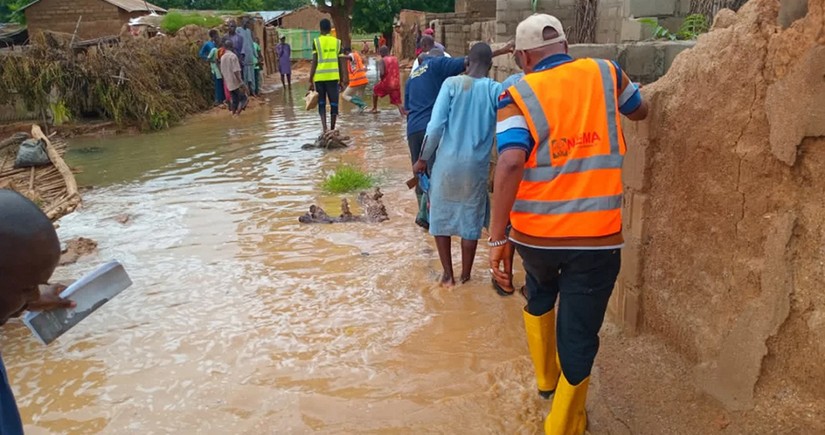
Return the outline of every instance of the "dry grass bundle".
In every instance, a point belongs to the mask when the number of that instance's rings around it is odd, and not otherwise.
[[[210,108],[213,98],[213,88],[208,64],[197,56],[198,46],[177,38],[159,37],[150,39],[126,38],[118,44],[93,46],[81,51],[70,48],[65,38],[54,34],[47,34],[34,43],[24,55],[17,57],[0,57],[0,78],[7,86],[0,90],[0,98],[16,93],[23,97],[24,101],[38,111],[46,111],[51,103],[62,103],[73,116],[92,114],[115,121],[120,125],[135,125],[142,129],[160,129],[180,120],[186,115]]]
[[[52,140],[44,135],[38,126],[32,126],[32,137],[42,139],[46,144],[46,149],[52,164],[38,167],[14,169],[14,162],[21,142],[30,137],[24,134],[0,141],[0,188],[11,189],[17,191],[37,204],[46,214],[53,221],[75,210],[81,201],[76,182],[71,171],[62,158],[66,148],[65,142],[58,140]]]
[[[597,20],[597,10],[598,0],[578,0],[576,3],[576,20],[571,32],[570,39],[571,43],[594,43],[595,39]]]
[[[709,22],[713,22],[714,17],[721,9],[726,8],[737,12],[748,0],[691,0],[690,5],[690,10],[691,14],[701,14],[705,16]]]

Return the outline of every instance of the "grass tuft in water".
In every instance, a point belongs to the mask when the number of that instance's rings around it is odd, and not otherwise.
[[[342,165],[322,183],[322,188],[327,192],[336,194],[353,192],[359,190],[370,189],[376,182],[375,177],[349,165]]]

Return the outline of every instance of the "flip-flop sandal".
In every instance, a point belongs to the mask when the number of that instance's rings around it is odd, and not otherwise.
[[[513,296],[511,295],[515,294],[515,288],[512,292],[507,292],[503,287],[502,288],[494,278],[492,282],[493,287],[500,296],[504,297],[509,296]]]
[[[426,230],[429,230],[429,222],[426,221],[422,219],[416,219],[415,222],[415,224],[422,228]]]

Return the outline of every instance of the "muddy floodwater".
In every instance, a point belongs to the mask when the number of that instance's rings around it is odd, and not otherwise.
[[[329,152],[300,149],[318,135],[317,113],[302,110],[304,89],[297,87],[290,95],[277,90],[268,107],[232,120],[227,116],[199,118],[161,133],[71,140],[68,163],[83,170],[78,183],[95,188],[84,194],[84,207],[60,221],[60,240],[83,236],[99,242],[99,254],[58,270],[57,279],[76,278],[111,258],[122,261],[135,284],[47,348],[35,341],[20,322],[4,327],[2,351],[28,433],[202,433],[206,434],[367,433],[538,433],[549,404],[538,399],[527,354],[519,297],[501,298],[490,288],[486,246],[480,247],[472,282],[446,291],[434,285],[441,271],[432,239],[414,225],[415,195],[403,184],[411,175],[403,122],[394,108],[387,107],[378,115],[348,114],[352,106],[345,105],[341,128],[354,138],[351,149]],[[337,214],[341,196],[322,194],[319,186],[326,174],[346,162],[378,175],[391,220],[381,224],[302,225],[296,220],[314,202]],[[131,218],[123,225],[114,217],[125,214]],[[458,274],[460,268],[456,243],[453,251]]]

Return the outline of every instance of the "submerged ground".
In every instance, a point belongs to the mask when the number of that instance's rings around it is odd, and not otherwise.
[[[377,115],[345,114],[340,125],[354,139],[352,148],[333,152],[300,149],[318,135],[317,113],[302,111],[304,87],[273,93],[269,106],[236,119],[211,115],[156,134],[72,140],[68,163],[83,170],[77,181],[94,189],[84,194],[84,208],[60,221],[61,240],[82,236],[99,242],[99,254],[59,270],[57,278],[73,278],[112,258],[123,262],[135,285],[48,348],[34,341],[21,323],[6,326],[2,350],[28,433],[427,433],[540,433],[549,403],[537,398],[523,331],[520,297],[500,298],[490,289],[485,248],[480,249],[472,282],[447,291],[434,285],[441,271],[432,240],[412,223],[416,209],[414,196],[403,183],[411,176],[403,122],[392,107]],[[754,433],[782,422],[727,414],[690,387],[692,376],[684,363],[650,337],[627,339],[607,324],[590,399],[592,433],[703,433],[725,429]],[[319,186],[326,174],[345,162],[379,175],[391,221],[380,224],[301,225],[297,220],[313,202],[335,212],[341,197],[321,194]]]

